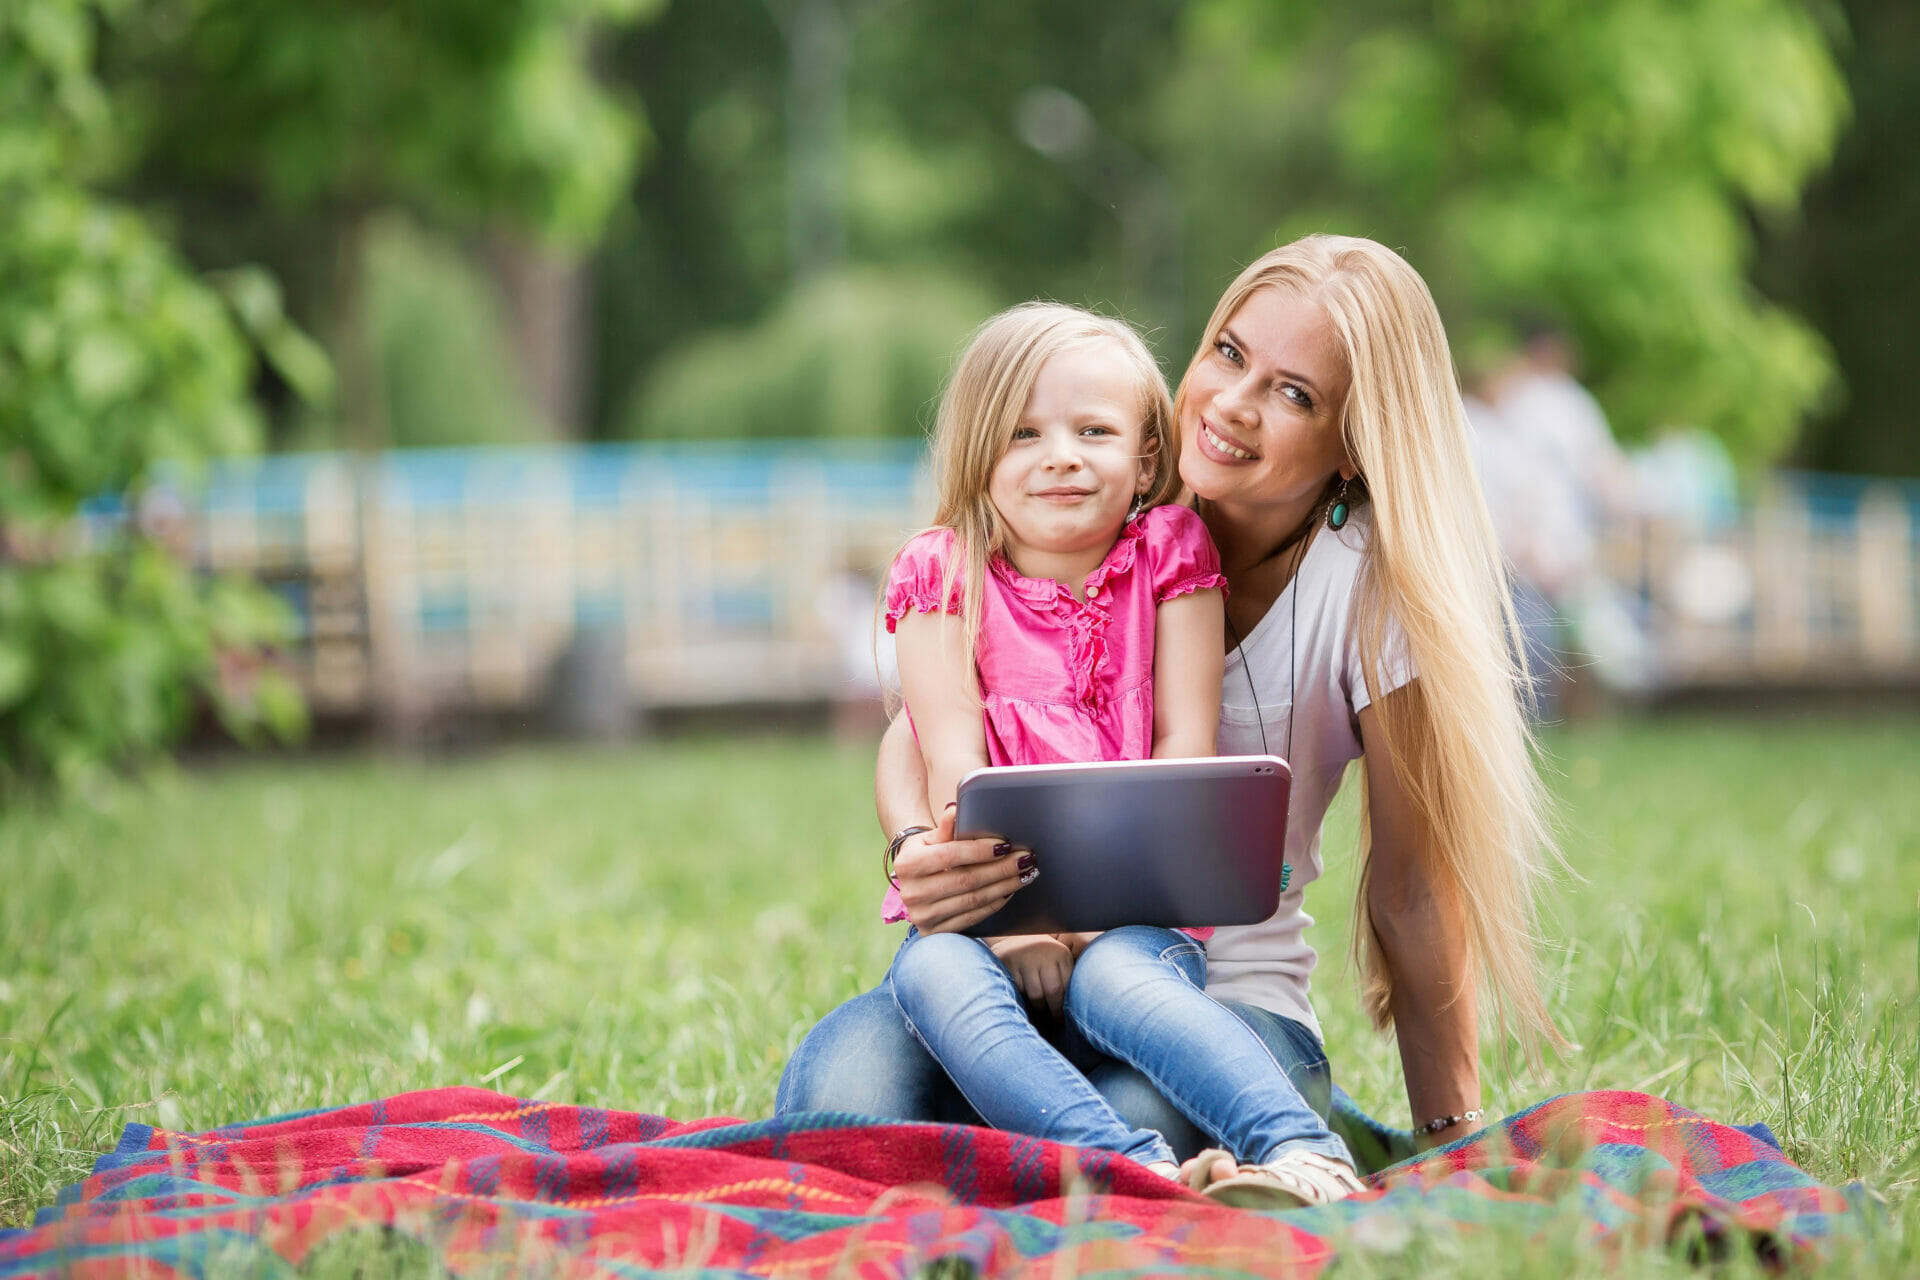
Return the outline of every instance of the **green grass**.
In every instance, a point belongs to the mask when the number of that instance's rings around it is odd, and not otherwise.
[[[767,1115],[783,1058],[817,1016],[880,977],[896,938],[874,921],[878,857],[869,796],[870,752],[812,739],[672,741],[618,752],[528,748],[470,761],[427,763],[368,757],[250,762],[170,775],[137,789],[0,815],[0,1225],[18,1225],[86,1170],[127,1119],[188,1128],[442,1084],[483,1082],[506,1092],[675,1115]],[[1798,1162],[1832,1183],[1863,1177],[1893,1202],[1883,1274],[1920,1271],[1920,789],[1920,723],[1746,719],[1625,722],[1562,731],[1546,743],[1573,871],[1554,889],[1545,926],[1554,1006],[1575,1051],[1530,1071],[1488,1047],[1489,1105],[1510,1109],[1566,1089],[1621,1087],[1657,1092],[1716,1118],[1769,1123]],[[1340,1080],[1367,1106],[1405,1122],[1396,1055],[1360,1018],[1344,965],[1353,819],[1350,798],[1329,824],[1330,877],[1314,894],[1324,975],[1315,992]],[[1354,1255],[1352,1274],[1613,1275],[1623,1268],[1567,1241],[1514,1250],[1500,1242],[1419,1239],[1398,1253]],[[1660,1253],[1631,1258],[1627,1273],[1660,1275],[1681,1265]]]

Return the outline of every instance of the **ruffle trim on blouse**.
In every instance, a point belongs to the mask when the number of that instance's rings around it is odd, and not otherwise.
[[[926,531],[909,541],[898,554],[890,568],[884,601],[884,620],[889,635],[896,631],[898,621],[911,611],[929,614],[960,614],[964,608],[964,574],[956,574],[949,588],[943,592],[946,569],[956,540],[951,530],[942,528]]]
[[[1227,590],[1228,582],[1224,574],[1214,572],[1198,574],[1175,583],[1164,590],[1159,598],[1159,603],[1164,603],[1175,598],[1201,590],[1216,589]]]
[[[916,612],[927,614],[948,614],[957,615],[962,612],[962,604],[956,584],[956,591],[943,607],[936,591],[908,588],[889,601],[885,614],[886,631],[893,635],[900,619],[909,613]]]

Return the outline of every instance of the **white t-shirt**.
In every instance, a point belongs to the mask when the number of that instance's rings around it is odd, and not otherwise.
[[[1220,755],[1268,753],[1289,757],[1288,723],[1297,718],[1291,744],[1292,790],[1284,854],[1293,871],[1274,917],[1257,925],[1219,928],[1207,943],[1209,995],[1258,1006],[1300,1021],[1321,1034],[1309,1000],[1310,978],[1317,956],[1303,935],[1313,921],[1303,907],[1305,889],[1322,874],[1321,824],[1349,762],[1362,756],[1357,714],[1370,703],[1351,606],[1371,519],[1363,506],[1341,531],[1318,530],[1295,577],[1226,662],[1218,744]],[[1390,623],[1384,642],[1379,693],[1403,686],[1413,675],[1402,630]]]

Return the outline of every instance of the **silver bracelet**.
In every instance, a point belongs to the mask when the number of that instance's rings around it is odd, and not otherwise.
[[[1417,1127],[1416,1132],[1430,1135],[1438,1133],[1459,1124],[1481,1120],[1486,1115],[1483,1108],[1475,1108],[1461,1114],[1437,1117]]]
[[[885,873],[889,882],[897,891],[900,887],[894,872],[894,863],[903,844],[911,836],[932,831],[932,827],[921,825],[911,825],[902,829],[891,837],[886,850],[884,862]]]

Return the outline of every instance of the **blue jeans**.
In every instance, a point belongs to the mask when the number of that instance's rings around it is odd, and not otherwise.
[[[1307,1149],[1353,1164],[1345,1143],[1331,1131],[1291,1079],[1287,1063],[1239,1017],[1205,994],[1206,962],[1203,946],[1188,935],[1151,926],[1129,926],[1101,933],[1076,961],[1065,1000],[1069,1026],[1099,1053],[1133,1066],[1195,1126],[1243,1162],[1264,1162],[1288,1150]]]
[[[906,1026],[885,982],[830,1011],[802,1040],[783,1071],[776,1098],[776,1115],[805,1111],[850,1113],[899,1121],[982,1125],[984,1121]],[[1088,1048],[1069,1046],[1069,1056],[1130,1129],[1152,1129],[1164,1135],[1179,1159],[1195,1155],[1211,1141],[1141,1071]],[[1330,1114],[1332,1082],[1327,1056],[1309,1027],[1265,1009],[1236,1002],[1216,1002],[1256,1035],[1298,1094],[1320,1118]]]
[[[941,1066],[973,1108],[992,1127],[1073,1145],[1113,1151],[1143,1162],[1174,1160],[1172,1149],[1156,1130],[1129,1128],[1090,1083],[1034,1025],[1008,971],[980,939],[953,933],[925,935],[911,929],[895,956],[887,981],[907,1027]]]

